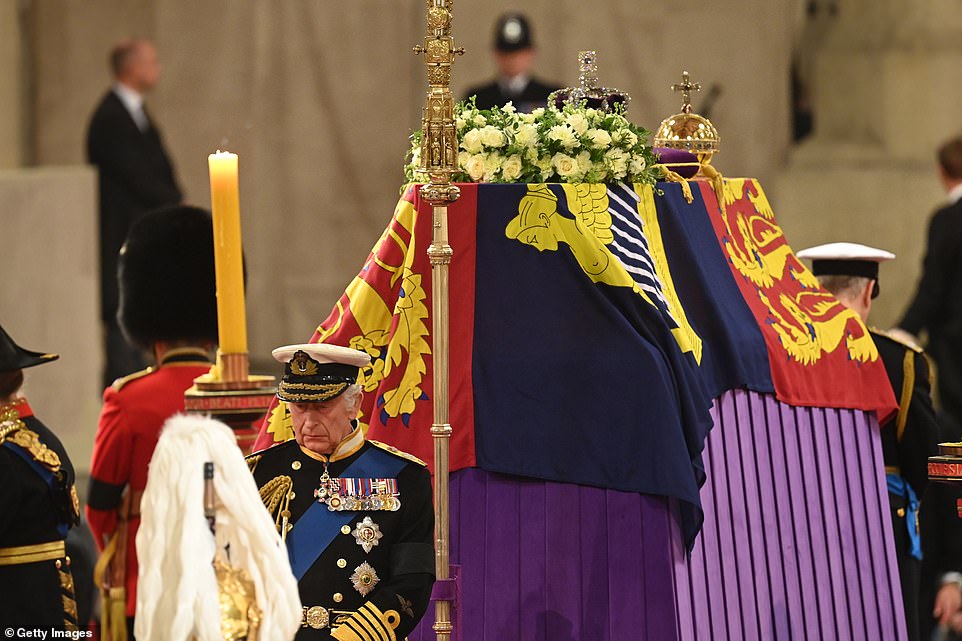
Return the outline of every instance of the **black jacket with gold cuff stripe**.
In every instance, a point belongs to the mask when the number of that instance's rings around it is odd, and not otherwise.
[[[314,511],[329,533],[326,540],[317,541],[317,558],[305,568],[298,582],[304,613],[297,641],[330,640],[397,641],[411,632],[427,608],[434,579],[434,516],[430,473],[423,462],[384,445],[366,441],[358,428],[328,458],[315,454],[290,441],[247,458],[262,497],[280,531],[287,527],[289,548],[299,535],[299,547],[315,537],[298,529],[298,522],[318,500],[316,496],[326,464],[330,479],[354,479],[352,487],[369,487],[385,478],[360,477],[347,469],[374,447],[382,460],[386,455],[394,461],[398,509],[386,502],[378,509],[329,511],[326,504],[318,504]],[[332,526],[327,519],[339,519]],[[300,527],[309,526],[306,518]]]

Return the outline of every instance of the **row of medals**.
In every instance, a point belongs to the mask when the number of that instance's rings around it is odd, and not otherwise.
[[[329,511],[397,511],[400,506],[400,499],[394,494],[375,494],[359,496],[341,494],[340,478],[330,478],[326,467],[320,479],[320,486],[315,490],[314,494],[319,503],[326,504]]]

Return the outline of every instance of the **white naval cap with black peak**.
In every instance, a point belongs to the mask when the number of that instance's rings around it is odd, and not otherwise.
[[[796,253],[797,258],[808,259],[812,260],[812,273],[816,276],[831,275],[864,277],[877,281],[873,290],[873,299],[878,295],[879,263],[894,259],[895,255],[888,251],[860,244],[847,242],[837,242],[806,248]]]

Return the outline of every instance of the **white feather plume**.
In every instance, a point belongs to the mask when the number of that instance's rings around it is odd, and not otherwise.
[[[230,564],[246,569],[254,582],[257,602],[263,614],[258,638],[264,641],[290,641],[299,629],[302,613],[296,580],[291,572],[287,552],[261,499],[230,427],[208,417],[177,415],[167,420],[151,460],[141,506],[141,521],[136,540],[139,568],[135,637],[141,641],[185,641],[193,637],[200,641],[221,641],[217,585],[212,563],[216,549],[222,550],[229,544]],[[217,499],[216,544],[203,511],[203,464],[208,461],[214,461],[214,486]]]

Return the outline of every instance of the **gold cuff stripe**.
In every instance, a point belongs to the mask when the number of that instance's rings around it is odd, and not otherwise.
[[[0,548],[0,565],[17,565],[65,558],[65,545],[63,540],[46,543],[14,547]]]
[[[363,637],[371,640],[372,641],[380,641],[384,638],[377,629],[375,625],[370,622],[370,617],[366,615],[363,608],[362,608],[355,613],[351,620],[357,627],[362,629],[364,633]]]
[[[356,612],[352,617],[344,621],[339,627],[332,631],[332,636],[338,639],[355,639],[361,641],[379,641],[372,638],[356,618]],[[350,631],[350,635],[339,631],[346,629]]]
[[[903,381],[899,403],[896,426],[897,430],[897,440],[901,441],[903,436],[907,421],[908,410],[912,400],[915,381],[915,365],[914,361],[915,353],[911,350],[906,350],[903,361]]]
[[[382,631],[378,633],[381,638],[391,641],[396,641],[396,636],[391,626],[389,625],[383,612],[375,605],[368,600],[358,611],[369,619],[375,622]]]

